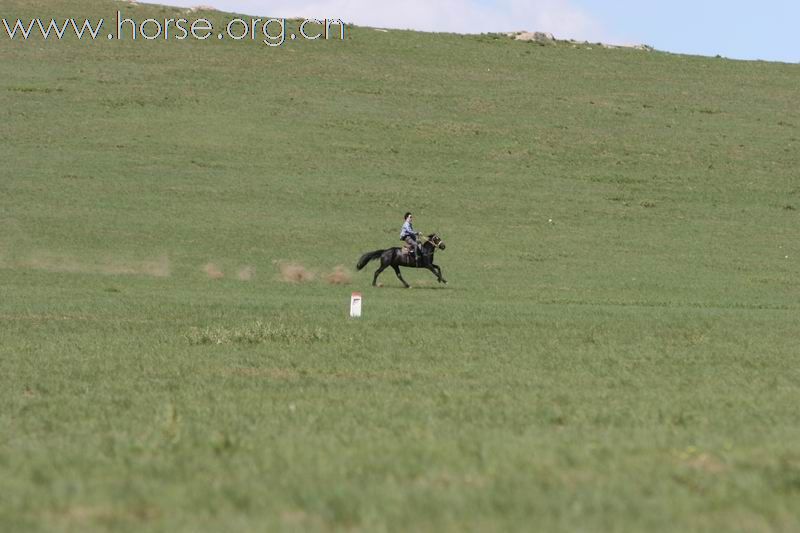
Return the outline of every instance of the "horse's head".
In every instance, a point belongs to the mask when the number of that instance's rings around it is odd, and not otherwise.
[[[441,250],[445,250],[445,243],[437,233],[434,233],[427,236],[428,241],[435,247],[433,248],[438,248]]]

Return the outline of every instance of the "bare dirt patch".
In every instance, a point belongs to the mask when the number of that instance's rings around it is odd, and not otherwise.
[[[114,275],[143,275],[157,277],[169,277],[171,272],[169,259],[165,254],[154,259],[144,260],[131,260],[119,258],[108,258],[92,261],[79,259],[71,255],[40,251],[37,251],[13,263],[12,267],[57,272]]]
[[[250,281],[255,278],[256,271],[255,267],[249,265],[241,267],[237,273],[237,278],[241,281]]]
[[[347,268],[342,265],[337,265],[333,271],[325,276],[325,280],[330,284],[337,285],[349,285],[352,281],[352,274]]]
[[[105,505],[75,505],[61,508],[47,512],[47,516],[52,523],[63,525],[83,525],[105,523],[116,521],[132,522],[136,523],[158,519],[161,515],[161,511],[157,508],[143,505],[137,505],[130,507],[121,507]]]
[[[224,277],[224,274],[216,264],[210,262],[205,264],[202,269],[206,274],[209,279],[220,279]]]
[[[295,380],[301,377],[299,372],[293,369],[271,368],[251,368],[239,367],[225,370],[224,373],[231,376],[262,378],[266,378],[276,380]]]
[[[145,262],[143,266],[144,268],[144,273],[156,277],[169,277],[171,272],[170,263],[169,258],[165,255],[163,255],[155,260]]]
[[[291,262],[289,263],[279,262],[278,267],[281,281],[292,283],[303,283],[313,281],[315,278],[315,274],[300,263]]]
[[[727,470],[726,465],[718,459],[707,453],[702,453],[689,459],[685,463],[686,465],[695,470],[711,474],[718,474]]]

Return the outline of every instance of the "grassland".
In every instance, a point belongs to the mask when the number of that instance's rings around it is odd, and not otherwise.
[[[0,42],[0,531],[530,530],[553,531],[800,531],[800,389],[798,240],[800,109],[797,65],[745,62],[565,44],[542,46],[491,36],[440,35],[352,28],[345,42],[291,42],[279,49],[233,42]],[[437,258],[451,284],[440,288],[429,273],[406,271],[410,291],[387,272],[382,290],[369,287],[371,273],[355,273],[352,285],[328,285],[321,275],[367,251],[396,244],[402,212],[414,210],[420,230],[441,232],[448,249]],[[0,17],[108,17],[120,7],[131,16],[164,18],[175,10],[111,2],[3,0]],[[280,281],[278,261],[296,261],[319,273],[316,281],[297,285]],[[364,293],[364,318],[345,318],[351,290]],[[251,280],[238,280],[238,270],[255,267]]]

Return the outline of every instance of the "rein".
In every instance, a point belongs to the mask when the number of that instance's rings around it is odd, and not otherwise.
[[[438,238],[438,234],[433,234],[433,238],[431,238],[425,237],[426,240],[423,244],[431,243],[433,247],[433,251],[434,250],[438,249],[440,244],[441,244],[441,239],[439,238],[439,243],[436,243],[434,239]]]

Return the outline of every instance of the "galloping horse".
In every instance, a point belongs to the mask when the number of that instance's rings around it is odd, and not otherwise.
[[[401,275],[399,267],[418,268],[425,268],[429,270],[436,276],[439,283],[448,283],[442,276],[441,268],[433,263],[434,253],[437,248],[444,251],[446,245],[438,235],[434,233],[427,236],[427,241],[422,244],[422,253],[420,257],[415,257],[402,252],[401,248],[397,247],[382,250],[378,250],[364,254],[359,260],[356,266],[357,270],[361,270],[372,260],[380,258],[381,266],[375,271],[372,285],[376,287],[377,279],[381,272],[390,266],[394,269],[396,275],[406,288],[411,288]]]

